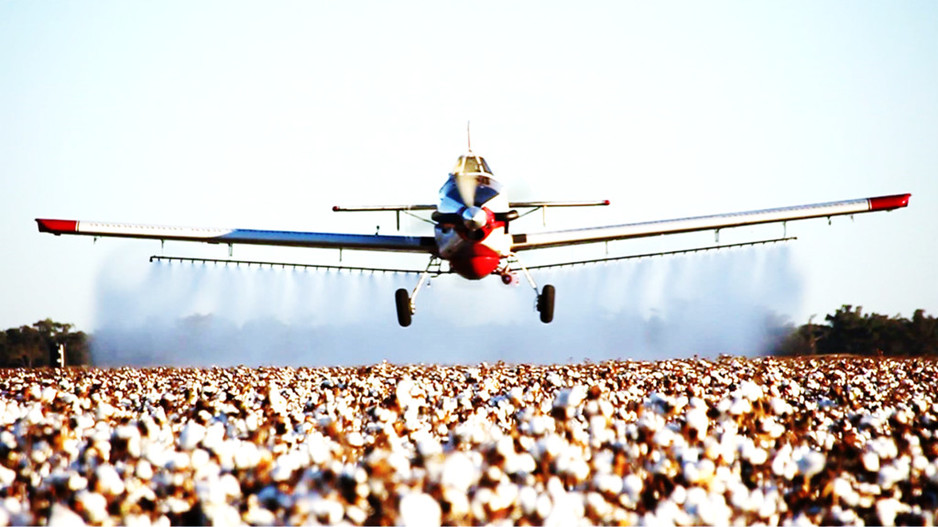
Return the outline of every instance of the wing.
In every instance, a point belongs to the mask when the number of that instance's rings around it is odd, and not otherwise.
[[[518,202],[509,202],[509,208],[536,208],[559,207],[576,207],[599,206],[606,206],[610,205],[610,200],[603,200],[599,201],[540,201]]]
[[[97,237],[114,237],[188,241],[221,244],[242,244],[320,248],[329,248],[426,253],[435,253],[436,245],[432,237],[351,234],[243,229],[197,228],[109,223],[50,219],[36,219],[39,231],[60,235],[81,235]]]
[[[877,197],[734,213],[608,226],[528,234],[517,234],[513,236],[512,250],[515,251],[635,238],[764,224],[890,210],[907,206],[910,198],[910,193]]]

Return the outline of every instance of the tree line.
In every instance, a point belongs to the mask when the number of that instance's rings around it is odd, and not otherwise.
[[[8,329],[0,333],[0,367],[38,367],[55,365],[59,351],[64,349],[66,365],[91,365],[91,358],[89,338],[83,331],[72,331],[73,325],[45,319],[28,326]]]
[[[780,335],[768,353],[774,356],[795,356],[841,354],[865,356],[920,357],[927,356],[938,357],[938,320],[919,309],[909,319],[898,316],[890,317],[876,313],[864,314],[862,308],[844,305],[833,314],[825,316],[825,323],[817,324],[811,321],[797,328],[792,325],[779,329],[776,334]],[[73,325],[45,319],[28,326],[8,329],[0,333],[0,367],[38,367],[55,365],[59,351],[64,349],[66,366],[91,365],[90,336],[81,331],[73,331]]]
[[[859,306],[844,305],[833,314],[825,317],[825,324],[816,324],[811,321],[791,331],[771,350],[771,354],[777,356],[793,356],[839,354],[866,356],[914,357],[932,356],[938,358],[938,320],[932,316],[927,316],[922,309],[916,310],[910,319],[898,316],[890,317],[876,313],[864,314]]]

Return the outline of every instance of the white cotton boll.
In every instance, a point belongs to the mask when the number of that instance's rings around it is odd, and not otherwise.
[[[524,404],[524,391],[520,386],[516,386],[509,389],[508,396],[511,402],[516,406],[520,406]]]
[[[732,415],[737,416],[750,413],[752,412],[752,407],[751,403],[748,399],[744,398],[735,398],[731,403],[728,409],[728,413]]]
[[[123,425],[116,428],[114,433],[117,438],[126,441],[126,445],[127,451],[130,456],[136,458],[141,456],[141,438],[139,429],[133,425]]]
[[[206,428],[201,424],[193,422],[188,422],[183,427],[179,434],[178,441],[179,448],[186,451],[194,450],[198,445],[206,435]]]
[[[533,487],[525,486],[519,490],[518,497],[518,501],[522,512],[525,516],[529,516],[533,515],[536,509],[537,501],[538,497],[537,492]]]
[[[885,499],[881,499],[876,502],[876,507],[877,515],[882,525],[887,526],[895,525],[895,517],[901,512],[907,512],[910,510],[909,506],[894,498],[889,498]]]
[[[696,430],[701,438],[707,435],[710,420],[708,416],[706,407],[698,406],[692,406],[685,414],[685,420],[687,425],[690,430]]]
[[[364,438],[361,433],[357,432],[350,432],[346,437],[346,442],[349,446],[356,447],[362,447],[365,442]]]
[[[331,441],[327,438],[318,433],[309,435],[305,443],[306,443],[307,452],[311,461],[315,464],[323,464],[331,458]]]
[[[269,409],[275,413],[282,414],[287,410],[287,402],[280,392],[279,386],[275,383],[270,383],[268,389]]]
[[[460,451],[448,456],[444,462],[441,478],[441,485],[466,493],[470,487],[478,481],[480,475],[480,471],[469,457]]]
[[[125,485],[121,477],[113,466],[109,465],[100,465],[95,471],[95,475],[97,479],[97,489],[105,495],[116,496],[124,492]]]
[[[714,477],[715,465],[712,460],[705,458],[695,462],[686,462],[682,465],[682,469],[684,477],[689,483],[700,483],[708,481]]]
[[[415,432],[413,439],[416,445],[417,452],[423,457],[429,457],[444,452],[440,443],[431,433],[424,431]]]
[[[287,454],[278,457],[270,474],[270,476],[273,481],[282,482],[289,480],[298,466],[293,457]]]
[[[831,515],[839,525],[855,525],[859,524],[859,518],[855,511],[851,509],[844,510],[842,507],[836,505],[831,508]]]
[[[585,513],[584,498],[579,492],[561,492],[552,495],[553,505],[550,513],[545,520],[544,526],[567,526],[579,524]]]
[[[531,474],[536,470],[537,466],[535,459],[531,455],[526,452],[520,454],[512,455],[506,459],[505,466],[505,472],[512,475],[517,474]]]
[[[663,417],[654,412],[644,411],[636,422],[639,428],[655,432],[664,427],[665,421]]]
[[[601,521],[606,519],[611,515],[613,508],[603,497],[603,496],[595,492],[591,492],[586,495],[586,505]]]
[[[78,473],[74,473],[69,476],[67,483],[67,487],[70,491],[75,492],[83,490],[87,488],[89,481]]]
[[[897,483],[908,479],[910,475],[910,459],[904,456],[887,465],[881,467],[878,476],[878,483],[882,488],[887,489],[891,488]]]
[[[1,465],[0,466],[0,486],[9,487],[15,480],[16,476],[16,472]]]
[[[225,426],[220,422],[215,422],[206,428],[204,436],[202,439],[202,444],[207,450],[214,451],[220,447],[224,441],[225,431]]]
[[[234,463],[236,468],[241,469],[248,469],[257,466],[261,459],[261,455],[256,445],[249,441],[240,441],[234,455]]]
[[[874,472],[878,472],[880,469],[880,458],[874,451],[868,451],[861,455],[861,461],[864,467],[867,471]]]
[[[770,404],[772,411],[772,413],[777,416],[783,416],[788,414],[792,412],[792,408],[790,404],[786,401],[778,397],[774,397],[770,400]]]
[[[758,512],[759,517],[765,519],[769,519],[778,512],[778,504],[783,502],[776,489],[774,489],[764,494],[763,500]]]
[[[406,409],[417,402],[413,396],[413,394],[416,390],[416,385],[413,380],[409,378],[406,378],[398,382],[395,392],[399,405],[402,409]]]
[[[747,437],[743,444],[741,453],[742,457],[754,465],[762,465],[768,460],[768,452],[760,447],[755,446],[752,440]]]
[[[48,386],[43,388],[39,396],[39,400],[44,404],[48,405],[52,403],[55,399],[57,395],[57,391],[53,388]]]
[[[503,510],[512,506],[518,497],[519,490],[517,485],[507,482],[501,482],[495,489],[493,498],[490,502],[491,510]]]
[[[443,493],[443,497],[446,502],[450,504],[450,508],[449,515],[454,518],[462,518],[468,515],[471,511],[470,504],[468,498],[464,492],[450,488],[444,488]]]
[[[852,484],[846,479],[842,477],[837,477],[833,483],[833,493],[838,498],[846,505],[850,507],[855,507],[858,505],[860,498],[859,494],[855,491]]]
[[[898,448],[894,440],[890,437],[878,437],[867,443],[868,447],[880,457],[880,459],[892,459],[898,457]]]
[[[368,513],[363,509],[355,505],[351,505],[345,509],[345,513],[353,525],[363,525],[368,517]]]
[[[239,525],[243,523],[240,512],[233,506],[226,503],[210,503],[203,506],[204,513],[212,525]]]
[[[753,401],[760,399],[764,394],[764,389],[761,385],[749,380],[744,380],[737,390],[741,396]]]
[[[486,507],[488,507],[494,496],[494,491],[486,486],[477,490],[474,494],[471,501],[470,508],[472,516],[479,518],[483,518],[487,517]]]
[[[792,458],[796,465],[798,472],[804,475],[805,479],[809,479],[823,470],[826,463],[826,457],[823,453],[813,450],[809,447],[805,446],[801,446],[793,451]]]
[[[573,386],[575,387],[560,390],[560,391],[554,400],[553,406],[559,408],[571,408],[579,406],[586,397],[587,395],[587,390],[585,386],[581,385]]]
[[[203,469],[208,469],[212,466],[218,467],[212,463],[210,454],[204,449],[196,448],[191,454],[190,459],[191,467],[195,470],[198,475]]]
[[[114,407],[107,403],[102,402],[97,405],[95,416],[97,421],[104,421],[109,419],[117,411]]]
[[[665,427],[657,431],[653,437],[653,442],[658,446],[663,448],[667,448],[671,446],[675,439],[676,434],[669,428]]]
[[[640,496],[643,489],[643,482],[641,478],[634,474],[629,474],[623,478],[623,489],[624,495],[628,496],[630,503],[634,504],[638,502]]]
[[[334,500],[321,497],[315,497],[310,504],[310,512],[318,519],[328,524],[337,524],[342,518],[344,514],[344,508],[342,504]]]
[[[276,517],[273,512],[265,508],[256,505],[254,506],[249,506],[242,519],[247,523],[253,525],[273,525],[276,521]]]
[[[612,495],[618,495],[623,490],[623,478],[611,473],[603,473],[596,475],[593,479],[593,487],[601,493]]]
[[[65,505],[56,502],[52,505],[47,525],[52,526],[69,526],[84,525],[85,523],[82,517]],[[9,523],[9,518],[7,518],[7,522],[3,522],[4,526]],[[3,516],[0,516],[0,520],[2,520]]]
[[[780,448],[776,452],[772,465],[772,471],[776,476],[780,476],[790,480],[794,475],[795,468],[792,459],[792,448],[790,444],[786,443]]]
[[[85,490],[75,495],[75,499],[84,512],[86,519],[92,523],[103,523],[109,516],[107,509],[107,501],[105,497],[98,493]]]
[[[555,421],[552,417],[545,415],[539,415],[534,417],[529,421],[531,434],[535,436],[541,436],[549,432],[553,432],[555,429]]]

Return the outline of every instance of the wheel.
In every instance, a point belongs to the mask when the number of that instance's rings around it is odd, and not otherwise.
[[[410,298],[406,289],[401,288],[396,291],[395,298],[398,322],[403,327],[408,327],[412,321],[412,314],[410,306]]]
[[[553,320],[555,297],[555,287],[549,284],[544,286],[541,293],[538,297],[537,309],[540,313],[540,320],[544,323],[549,323]]]

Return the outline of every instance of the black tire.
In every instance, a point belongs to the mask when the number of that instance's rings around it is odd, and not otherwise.
[[[397,290],[395,294],[395,299],[398,322],[403,327],[408,327],[412,321],[412,314],[410,308],[410,298],[407,290],[402,288]]]
[[[541,293],[538,297],[538,310],[540,313],[540,319],[544,324],[552,322],[554,314],[555,292],[554,286],[548,284],[544,286]]]

